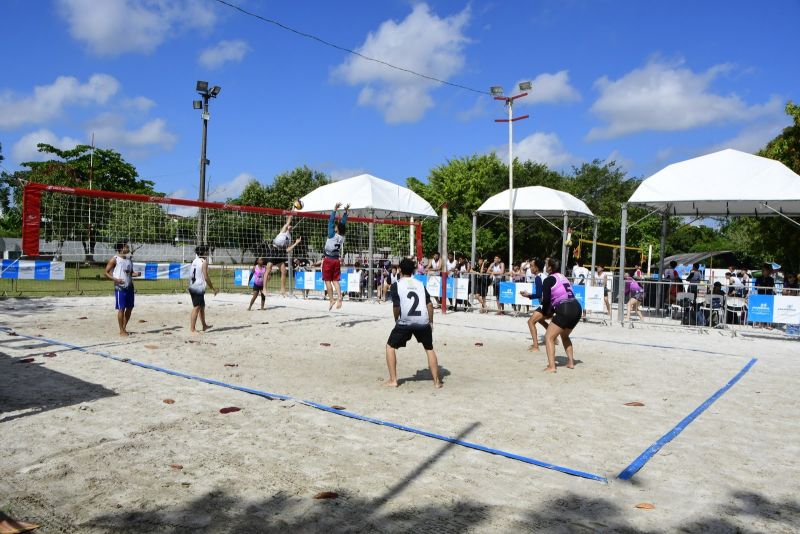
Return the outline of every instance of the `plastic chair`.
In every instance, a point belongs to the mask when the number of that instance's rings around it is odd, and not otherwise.
[[[732,296],[727,298],[725,302],[726,316],[726,323],[734,324],[733,323],[743,324],[743,316],[746,310],[746,305],[744,297]]]
[[[686,292],[678,292],[676,298],[676,303],[670,306],[671,312],[671,318],[675,320],[681,320],[685,317],[690,316],[695,300],[696,296],[694,293]]]
[[[703,304],[699,308],[708,319],[709,326],[714,327],[718,325],[722,322],[720,319],[720,313],[723,308],[724,297],[721,295],[710,294],[705,296]]]

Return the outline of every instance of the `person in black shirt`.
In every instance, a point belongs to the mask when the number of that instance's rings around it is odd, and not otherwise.
[[[757,294],[764,295],[773,295],[775,283],[772,273],[772,267],[770,263],[765,263],[762,268],[761,275],[755,279],[754,284],[757,290]]]

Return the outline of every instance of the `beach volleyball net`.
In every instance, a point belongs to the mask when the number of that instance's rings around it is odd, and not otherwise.
[[[30,183],[25,186],[23,196],[23,255],[28,258],[50,259],[67,262],[105,262],[115,253],[115,243],[127,242],[136,261],[149,262],[190,262],[194,257],[194,247],[200,243],[209,245],[212,262],[218,264],[252,264],[257,257],[289,257],[272,243],[291,214],[292,240],[301,237],[301,242],[291,251],[291,259],[311,264],[321,261],[328,230],[328,213],[301,213],[286,210],[95,190]],[[403,257],[422,254],[421,225],[413,220],[348,217],[342,261],[344,265],[389,260],[396,263]]]

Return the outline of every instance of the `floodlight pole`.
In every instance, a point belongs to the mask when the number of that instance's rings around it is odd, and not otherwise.
[[[201,93],[203,101],[202,116],[202,131],[201,152],[199,176],[199,201],[203,202],[206,198],[205,191],[207,157],[206,159],[207,136],[207,132],[209,116],[209,110],[208,106],[209,100],[209,93]],[[204,220],[205,213],[201,207],[198,211],[197,230],[197,245],[205,244],[206,240]]]
[[[508,122],[509,141],[508,145],[509,153],[509,246],[509,263],[506,270],[511,270],[513,265],[514,249],[513,209],[514,196],[513,185],[513,122],[529,118],[529,115],[512,118],[514,100],[527,96],[527,91],[511,97],[495,96],[494,99],[504,101],[508,110],[508,119],[496,119],[495,122]]]

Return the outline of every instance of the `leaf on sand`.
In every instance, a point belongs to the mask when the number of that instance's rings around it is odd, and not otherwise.
[[[166,404],[170,404],[170,405],[175,403],[176,402],[172,399],[171,399],[167,398],[169,399],[165,399],[162,401]]]
[[[24,358],[19,360],[16,360],[15,364],[16,363],[30,363],[34,362],[35,359],[33,358]]]
[[[130,361],[130,358],[123,358],[118,361],[125,363]]]
[[[11,336],[18,336],[18,334],[14,332],[8,332],[8,335]]]
[[[339,494],[335,492],[324,491],[316,494],[313,498],[316,499],[334,499],[338,498]]]
[[[86,320],[89,318],[85,316],[81,316],[83,317],[78,317],[78,320]]]
[[[170,467],[175,470],[182,470],[183,468],[184,467],[180,464],[171,464]]]
[[[43,357],[50,358],[56,357],[58,353],[54,352],[48,352],[43,354]]]
[[[159,346],[154,344],[147,344],[143,346],[148,349],[155,349],[159,348]]]
[[[143,319],[139,319],[138,322],[139,323],[146,323],[147,321]]]
[[[164,332],[163,335],[172,335],[172,333],[170,332]]]
[[[16,520],[8,516],[4,513],[0,511],[0,534],[17,534],[30,531],[39,528],[39,524],[30,523]]]
[[[201,342],[198,340],[186,340],[186,344],[187,343],[199,344]]]
[[[347,409],[343,406],[337,405],[333,405],[330,407],[336,410],[344,410]]]
[[[633,402],[631,402],[625,403],[625,406],[633,406],[638,407],[645,406],[645,404],[641,402],[635,401]]]
[[[219,410],[220,413],[225,414],[236,412],[240,411],[242,409],[238,407],[226,407]]]
[[[655,508],[654,504],[644,502],[636,505],[635,504],[635,508],[642,509],[650,510]]]
[[[483,343],[481,342],[476,342],[475,345],[477,347],[483,347]]]
[[[227,367],[238,367],[238,364],[234,363],[225,363],[224,366]]]
[[[331,344],[326,342],[322,342],[321,341],[320,346],[327,347],[331,346]]]

